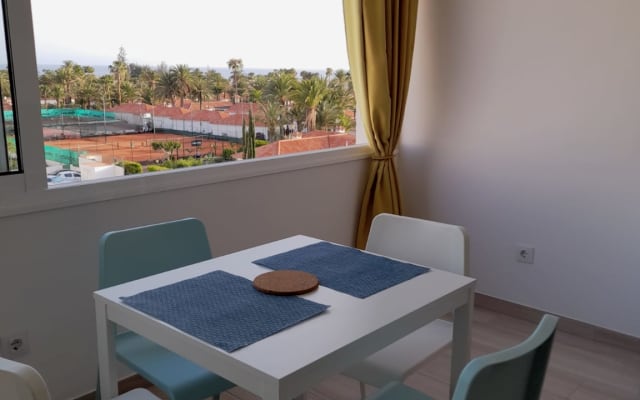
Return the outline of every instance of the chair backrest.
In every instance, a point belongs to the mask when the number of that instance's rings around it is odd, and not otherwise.
[[[454,393],[453,400],[482,400],[486,399],[499,400],[535,400],[539,399],[551,350],[553,339],[559,318],[548,314],[543,316],[535,331],[523,342],[513,347],[473,359],[462,371]]]
[[[0,358],[0,399],[7,400],[50,400],[50,395],[44,380],[37,370],[30,366],[14,361],[3,358]]]
[[[381,255],[398,259],[463,275],[469,275],[468,258],[468,241],[464,227],[421,219],[384,213],[374,216],[366,245],[366,250]]]
[[[100,240],[99,259],[99,287],[104,288],[163,272],[190,264],[206,260],[212,257],[206,230],[202,222],[194,218],[188,218],[178,220],[108,232],[103,235]]]

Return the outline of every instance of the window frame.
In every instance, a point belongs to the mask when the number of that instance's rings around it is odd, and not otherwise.
[[[20,150],[23,169],[22,173],[0,176],[2,187],[0,198],[0,217],[52,209],[192,187],[341,163],[371,157],[371,148],[366,143],[342,148],[226,163],[106,179],[95,181],[48,187],[42,136],[25,134],[25,132],[42,132],[42,127],[33,23],[30,1],[18,0],[2,0],[7,17],[8,55],[14,74],[13,80],[15,97],[14,102],[15,113],[14,122],[22,133]],[[357,142],[364,137],[362,130],[358,129]]]

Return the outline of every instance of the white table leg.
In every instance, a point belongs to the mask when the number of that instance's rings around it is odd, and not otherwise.
[[[95,306],[96,312],[97,343],[98,357],[98,362],[101,399],[106,400],[114,398],[118,395],[118,388],[116,364],[114,344],[114,340],[115,324],[107,320],[106,307],[103,303],[97,302]]]
[[[474,293],[473,289],[469,289],[468,294],[468,302],[454,311],[454,325],[452,345],[452,357],[450,381],[450,397],[452,397],[460,374],[462,370],[469,361],[470,357],[472,316],[474,303]]]

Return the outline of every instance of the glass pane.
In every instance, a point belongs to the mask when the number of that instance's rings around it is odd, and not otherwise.
[[[348,66],[341,0],[237,0],[231,1],[185,0],[178,6],[152,0],[114,0],[107,3],[90,0],[31,0],[39,73],[45,150],[50,186],[92,179],[272,156],[355,145],[355,103]],[[78,171],[82,177],[66,177],[64,171]]]
[[[2,9],[0,9],[2,21],[0,25],[2,40],[0,42],[0,90],[2,98],[0,104],[1,117],[0,130],[2,140],[0,140],[0,174],[20,172],[21,166],[18,149],[19,145],[18,136],[14,128],[13,109],[13,95],[11,74],[8,61],[7,42],[4,13],[4,3],[2,3]]]

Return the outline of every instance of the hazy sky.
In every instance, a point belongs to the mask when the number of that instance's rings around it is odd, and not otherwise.
[[[36,44],[37,64],[59,64],[68,59],[82,65],[110,65],[116,57],[121,46],[125,49],[128,61],[154,67],[165,61],[166,65],[187,64],[191,67],[225,67],[230,58],[241,58],[245,68],[270,68],[323,69],[327,67],[348,69],[341,0],[182,0],[176,1],[150,0],[31,0]]]

